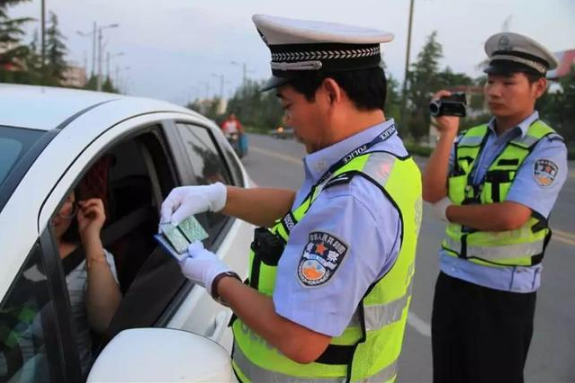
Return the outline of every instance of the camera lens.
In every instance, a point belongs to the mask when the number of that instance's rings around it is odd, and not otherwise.
[[[441,108],[441,105],[439,101],[432,101],[429,106],[430,114],[433,116],[438,116],[440,112]]]

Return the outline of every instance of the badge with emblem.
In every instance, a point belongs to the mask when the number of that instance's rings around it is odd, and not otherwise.
[[[509,37],[505,35],[502,35],[498,42],[498,50],[501,51],[508,51],[512,50],[512,48]]]
[[[331,234],[323,232],[313,232],[309,234],[309,241],[305,247],[297,269],[298,278],[303,285],[307,287],[314,287],[324,284],[329,281],[341,264],[348,250],[348,246]]]
[[[554,181],[558,172],[558,166],[553,162],[549,160],[545,159],[540,159],[535,162],[534,169],[534,178],[539,185],[544,187],[551,185]]]

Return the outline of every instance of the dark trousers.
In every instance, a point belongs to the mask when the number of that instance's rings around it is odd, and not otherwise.
[[[523,382],[523,372],[533,331],[533,323],[537,293],[512,293],[486,288],[440,273],[436,285],[433,307],[432,322],[433,379],[435,383],[449,382]]]

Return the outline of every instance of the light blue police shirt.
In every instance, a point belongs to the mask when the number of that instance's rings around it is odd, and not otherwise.
[[[350,322],[357,307],[370,285],[383,276],[390,269],[398,255],[400,243],[401,225],[399,214],[379,188],[362,177],[354,177],[350,183],[333,187],[322,191],[305,216],[292,230],[283,254],[279,262],[273,299],[277,314],[314,331],[333,337],[341,335]],[[305,180],[297,194],[292,210],[298,207],[328,168],[353,150],[371,141],[395,122],[388,120],[324,149],[308,155],[304,158]],[[315,232],[326,233],[348,248],[331,278],[322,284],[311,287],[302,282],[298,269],[302,256],[310,244],[310,235]],[[400,138],[395,133],[391,138],[372,147],[367,152],[384,150],[403,157],[407,152]]]
[[[556,138],[543,138],[525,161],[519,170],[505,200],[522,204],[548,218],[560,191],[567,178],[568,173],[567,162],[567,151],[564,143]],[[534,292],[540,287],[542,264],[529,267],[492,267],[480,265],[448,255],[444,250],[440,250],[440,270],[455,278],[461,279],[481,286],[504,291],[523,293]],[[540,118],[536,110],[534,113],[514,128],[507,131],[498,137],[495,131],[495,119],[490,120],[487,142],[473,170],[473,183],[478,184],[484,176],[489,167],[504,148],[508,142],[518,137],[525,135],[530,125]],[[558,172],[552,184],[548,186],[541,186],[534,177],[534,169],[536,161],[541,159],[550,160],[558,166]],[[450,167],[454,164],[454,153],[452,149],[450,161]]]

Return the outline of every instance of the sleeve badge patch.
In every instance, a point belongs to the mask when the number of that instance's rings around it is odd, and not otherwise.
[[[298,265],[297,273],[299,281],[306,287],[314,287],[322,285],[329,281],[341,264],[348,250],[348,246],[334,236],[324,232],[313,232],[309,234],[309,241],[306,245]]]
[[[558,171],[558,166],[553,162],[549,160],[545,159],[538,159],[534,165],[534,173],[533,173],[535,181],[542,187],[550,186],[554,181],[557,175]]]

